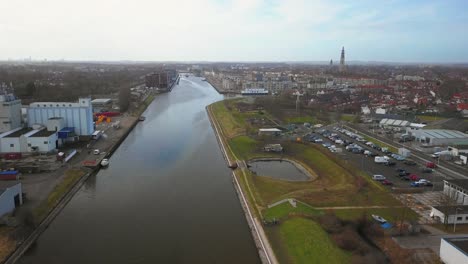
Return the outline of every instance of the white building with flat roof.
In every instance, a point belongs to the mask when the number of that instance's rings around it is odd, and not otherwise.
[[[413,136],[415,137],[416,141],[420,142],[429,146],[433,146],[456,145],[468,145],[468,134],[466,134],[456,130],[436,129],[419,129],[421,130],[416,130],[412,132]]]
[[[40,124],[46,127],[49,119],[59,117],[63,118],[65,127],[73,127],[75,135],[84,135],[88,136],[93,134],[94,130],[93,115],[93,110],[91,100],[90,98],[79,98],[78,102],[74,103],[68,102],[41,102],[31,103],[27,111],[28,126],[31,127],[36,124]]]
[[[468,263],[468,237],[449,237],[441,238],[440,253],[440,258],[444,264],[457,264]]]
[[[16,207],[21,205],[23,203],[22,190],[22,184],[19,182],[2,182],[0,185],[0,217],[6,214],[14,211]]]

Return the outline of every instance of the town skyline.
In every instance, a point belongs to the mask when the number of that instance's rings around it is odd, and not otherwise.
[[[298,0],[283,2],[258,0],[250,1],[240,0],[228,1],[206,0],[196,2],[183,0],[175,1],[120,1],[118,5],[107,0],[95,1],[86,0],[76,4],[69,4],[54,0],[27,3],[8,1],[0,4],[1,10],[8,10],[0,20],[0,33],[7,41],[0,43],[0,59],[4,60],[30,57],[40,59],[82,61],[304,61],[320,61],[339,60],[339,50],[343,45],[349,51],[347,61],[367,61],[433,63],[458,63],[468,62],[466,25],[468,21],[463,1],[391,1],[377,5],[369,1],[362,1],[358,4],[347,1],[308,1]],[[168,12],[153,12],[156,10],[168,10]]]

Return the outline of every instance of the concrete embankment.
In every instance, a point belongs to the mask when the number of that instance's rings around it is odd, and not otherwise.
[[[252,213],[250,209],[248,201],[245,197],[244,193],[233,170],[232,175],[234,187],[241,203],[241,206],[245,214],[246,219],[249,226],[255,243],[258,250],[259,256],[262,262],[266,264],[274,264],[278,263],[275,256],[271,246],[267,238],[262,226],[260,222]],[[229,165],[235,162],[229,157],[222,135],[221,127],[217,121],[213,116],[211,106],[207,106],[206,108],[211,124],[213,128],[219,145],[224,157],[226,161]],[[239,167],[238,170],[242,170]]]
[[[35,229],[16,249],[4,262],[6,264],[12,264],[18,261],[21,257],[48,227],[56,217],[73,197],[80,189],[89,177],[98,173],[100,169],[100,166],[96,166],[91,172],[87,173],[80,178],[76,183],[72,185],[70,189],[62,196],[57,204],[48,214]],[[107,153],[105,157],[109,159],[117,149],[139,122],[136,118],[122,135],[112,146]]]

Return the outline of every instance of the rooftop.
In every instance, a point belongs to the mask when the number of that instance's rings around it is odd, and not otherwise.
[[[435,129],[424,129],[419,131],[425,135],[423,136],[431,138],[448,139],[454,139],[452,138],[459,139],[468,139],[468,135],[459,131],[455,130]]]
[[[35,133],[29,137],[48,137],[53,134],[57,132],[53,131],[48,131],[47,129],[43,129],[39,131],[40,132]]]
[[[277,128],[260,128],[259,131],[264,132],[281,132],[281,130]]]
[[[23,128],[19,130],[18,130],[13,133],[9,134],[10,135],[5,136],[5,138],[9,138],[20,137],[20,136],[29,132],[33,131],[33,129],[31,128]]]
[[[5,190],[18,184],[20,184],[20,182],[18,181],[0,181],[0,194],[4,192]]]
[[[453,215],[457,213],[460,214],[468,214],[468,205],[457,205],[459,206],[453,205],[455,206],[433,206],[434,208],[443,213],[447,213],[447,215]],[[458,208],[459,210],[456,209]]]
[[[468,237],[454,237],[450,238],[441,238],[446,241],[458,249],[465,254],[468,255]]]
[[[451,180],[444,180],[444,181],[454,185],[456,185],[461,188],[467,190],[468,190],[468,179],[453,179]]]
[[[90,102],[93,104],[104,104],[112,102],[112,99],[108,98],[97,98],[99,99],[95,99]]]

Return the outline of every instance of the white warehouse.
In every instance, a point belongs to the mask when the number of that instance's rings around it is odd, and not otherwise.
[[[440,257],[443,263],[450,264],[455,264],[468,263],[468,237],[459,237],[441,238],[440,253]]]
[[[92,135],[94,131],[93,114],[92,104],[90,98],[79,98],[78,103],[62,102],[41,102],[31,103],[27,111],[28,126],[33,128],[33,125],[39,124],[45,126],[47,125],[49,119],[60,117],[63,118],[65,127],[73,128],[76,135],[83,135],[87,136]]]

